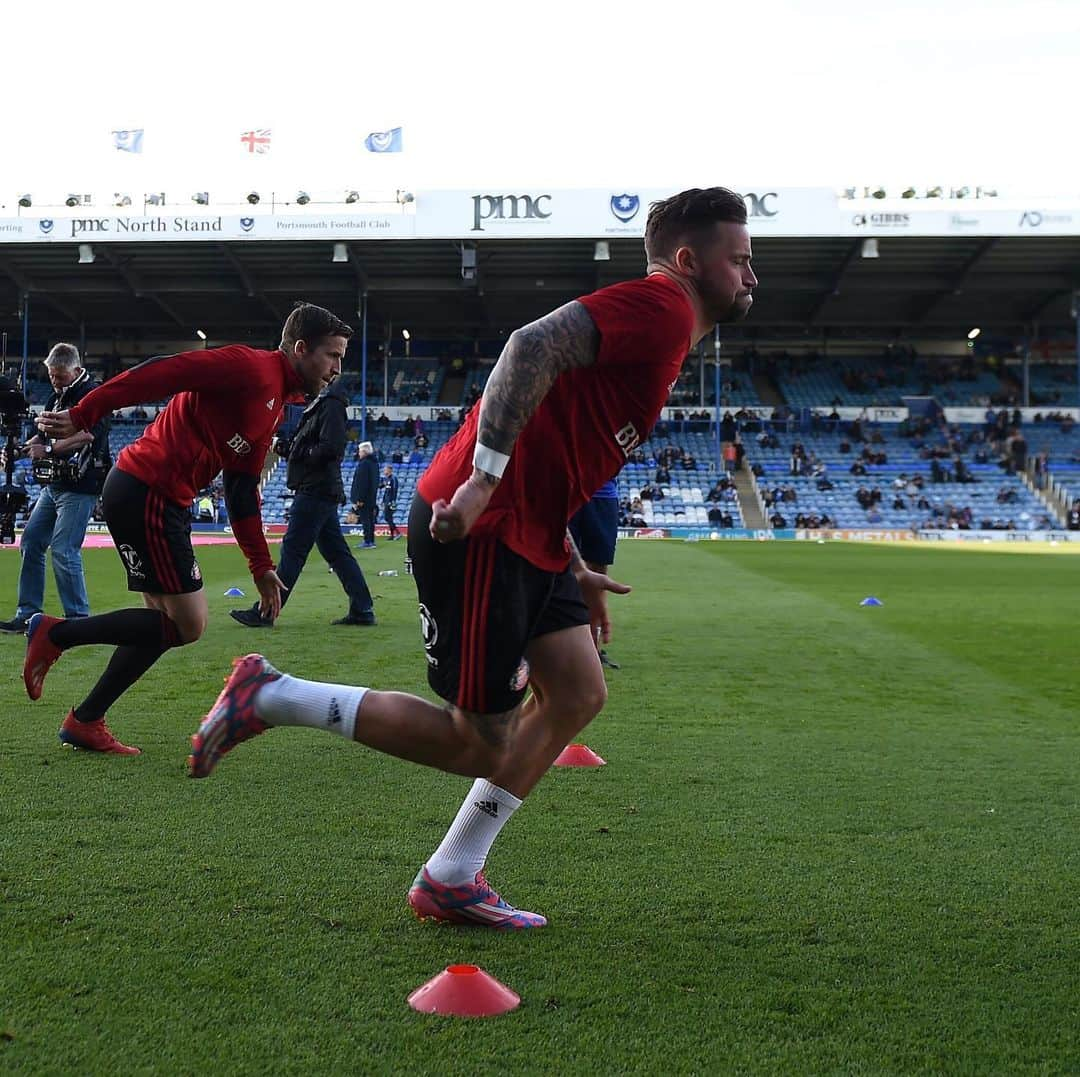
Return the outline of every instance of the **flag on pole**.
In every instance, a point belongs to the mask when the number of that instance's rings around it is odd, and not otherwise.
[[[245,146],[249,154],[264,154],[269,152],[271,144],[271,129],[254,129],[243,132],[239,139]]]
[[[144,129],[137,129],[133,130],[115,130],[111,132],[115,150],[131,153],[141,154]]]
[[[403,130],[400,126],[386,131],[370,133],[364,140],[364,144],[367,150],[374,153],[398,153],[403,151]]]

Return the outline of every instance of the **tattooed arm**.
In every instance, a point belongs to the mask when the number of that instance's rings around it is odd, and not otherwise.
[[[449,503],[441,499],[432,505],[431,535],[438,541],[448,542],[463,538],[487,506],[520,433],[561,374],[572,369],[590,366],[597,360],[601,336],[584,305],[575,300],[512,333],[486,385],[480,407],[477,448],[473,473],[458,489]]]

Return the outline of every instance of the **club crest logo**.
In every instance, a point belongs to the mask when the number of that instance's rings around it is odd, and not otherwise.
[[[510,690],[513,692],[519,692],[524,690],[528,684],[530,673],[530,666],[526,659],[522,657],[510,681]]]
[[[434,648],[438,640],[438,627],[434,617],[425,605],[421,604],[419,607],[420,627],[425,650],[430,650]]]
[[[246,233],[248,233],[252,231],[254,224],[254,218],[248,217],[242,217],[239,222],[242,230]]]
[[[145,575],[140,557],[133,547],[127,544],[122,544],[118,547],[118,551],[124,562],[129,574],[134,577],[142,577]]]
[[[51,219],[39,219],[39,226],[41,233],[47,235],[52,232],[54,225],[54,221]]]
[[[640,209],[640,196],[624,193],[619,195],[613,195],[610,200],[610,208],[613,215],[622,223],[628,223],[637,215]]]

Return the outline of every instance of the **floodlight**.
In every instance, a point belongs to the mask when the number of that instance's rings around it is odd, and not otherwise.
[[[252,191],[246,196],[246,200],[251,204],[258,204],[260,200],[260,197],[257,191]]]
[[[65,200],[65,205],[69,207],[74,207],[80,204],[80,197],[74,194],[69,194]]]
[[[915,188],[911,187],[907,187],[901,194],[901,199],[911,199],[916,197],[916,192]]]
[[[981,333],[981,328],[977,327],[973,327],[967,335],[968,341],[974,341]]]
[[[396,200],[398,203],[403,205],[414,202],[415,198],[414,194],[411,192],[403,190],[398,190],[396,193]]]
[[[32,205],[32,199],[30,194],[23,194],[18,200],[18,205],[23,208],[30,208]]]
[[[349,190],[346,194],[344,200],[346,204],[353,204],[359,201],[359,193],[355,190]]]
[[[346,244],[342,242],[334,243],[332,261],[336,263],[344,263],[349,260],[348,251]]]
[[[609,261],[611,257],[610,254],[610,249],[608,241],[597,241],[595,244],[593,258],[594,261]]]
[[[78,247],[78,264],[92,264],[95,260],[95,254],[92,245],[88,244],[80,244]]]
[[[209,201],[209,193],[204,191],[205,192],[197,192],[192,195],[192,201],[199,205],[208,205]]]
[[[937,186],[927,189],[925,197],[928,198],[941,198],[943,195],[943,190],[941,186]]]
[[[867,238],[863,240],[861,247],[861,257],[865,259],[875,259],[879,258],[879,253],[878,240],[875,238]]]
[[[306,205],[311,201],[310,196],[306,191],[299,191],[296,198],[296,203],[300,205]]]
[[[197,329],[196,334],[199,339],[206,342],[207,337],[206,333],[202,329]]]
[[[963,186],[959,188],[953,188],[950,192],[950,198],[961,199],[970,195],[970,188],[966,186]]]

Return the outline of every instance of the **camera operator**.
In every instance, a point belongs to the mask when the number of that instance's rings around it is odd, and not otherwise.
[[[341,468],[346,442],[347,393],[334,381],[314,398],[304,411],[295,433],[291,439],[279,437],[274,451],[288,460],[286,483],[294,492],[287,530],[281,546],[278,574],[285,588],[281,601],[283,610],[314,545],[335,574],[349,598],[349,607],[345,616],[330,623],[337,625],[376,625],[372,599],[363,574],[344,539],[339,518],[339,509],[345,502]],[[263,615],[257,603],[250,608],[230,611],[231,617],[248,628],[271,627],[274,620]]]
[[[109,444],[110,419],[106,416],[89,431],[76,431],[72,436],[51,441],[38,433],[25,444],[23,453],[33,461],[35,476],[43,481],[42,489],[22,535],[20,547],[22,561],[19,581],[17,613],[12,621],[0,622],[0,631],[23,634],[30,616],[43,611],[46,551],[51,545],[53,568],[58,594],[66,618],[87,617],[89,610],[81,552],[87,526],[111,463]],[[70,408],[97,384],[82,366],[78,349],[67,342],[55,344],[44,363],[53,391],[46,408],[51,411]]]

